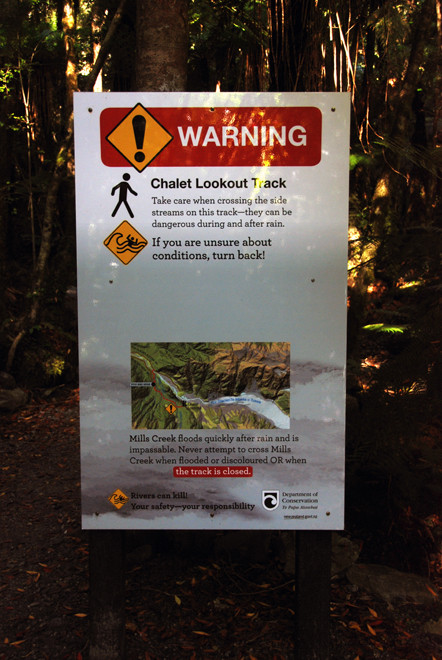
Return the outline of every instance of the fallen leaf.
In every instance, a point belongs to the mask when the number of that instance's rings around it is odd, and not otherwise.
[[[180,598],[176,595],[174,595],[174,598],[177,605],[181,605],[181,601],[182,602]]]
[[[82,618],[87,617],[87,614],[85,613],[76,613],[73,615],[79,618]]]
[[[192,631],[192,633],[203,636],[210,636],[210,634],[206,632],[202,631]]]
[[[370,608],[368,608],[370,613],[371,614],[373,618],[377,619],[378,617],[378,615],[376,611]]]
[[[375,636],[376,636],[376,631],[368,624],[367,623],[367,628],[372,635]]]
[[[438,594],[427,584],[425,585],[429,592],[435,597],[437,597]]]

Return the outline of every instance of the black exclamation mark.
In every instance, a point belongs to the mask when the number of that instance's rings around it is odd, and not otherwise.
[[[142,149],[143,149],[146,127],[146,120],[144,116],[140,115],[135,115],[132,120],[132,123],[137,150],[134,157],[136,161],[140,163],[144,161],[145,155]]]

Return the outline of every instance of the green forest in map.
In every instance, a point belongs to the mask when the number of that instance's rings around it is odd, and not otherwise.
[[[286,342],[149,343],[139,342],[131,344],[131,374],[132,428],[137,429],[243,429],[288,428],[290,408],[290,345]]]

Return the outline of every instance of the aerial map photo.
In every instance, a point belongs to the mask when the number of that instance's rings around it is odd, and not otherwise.
[[[131,374],[132,428],[137,429],[259,429],[290,428],[290,344],[286,342],[221,342],[199,343],[159,343],[137,342],[131,344]]]

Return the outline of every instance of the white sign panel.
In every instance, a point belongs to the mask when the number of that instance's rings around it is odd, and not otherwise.
[[[344,423],[349,115],[349,99],[347,94],[249,93],[202,94],[190,93],[80,93],[75,95],[75,129],[83,527],[134,529],[339,529],[343,527],[344,494]]]

